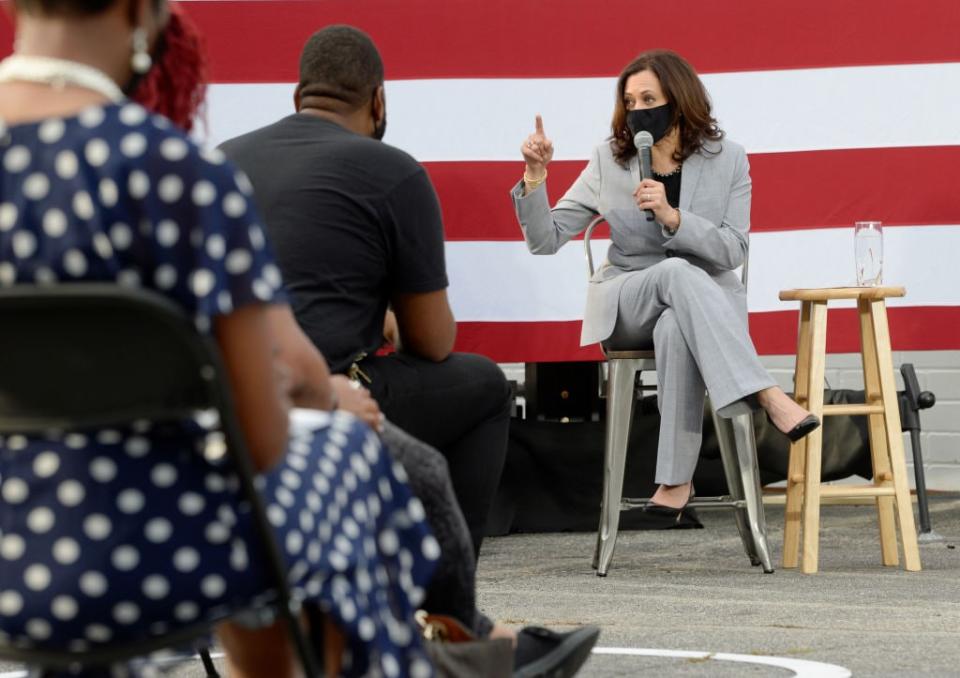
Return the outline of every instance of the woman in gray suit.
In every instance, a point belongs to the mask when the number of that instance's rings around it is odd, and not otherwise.
[[[647,510],[665,525],[698,526],[682,512],[692,493],[691,481],[699,454],[705,390],[722,416],[744,403],[761,406],[777,428],[795,441],[818,427],[820,421],[788,397],[761,365],[748,333],[745,289],[735,271],[746,259],[752,184],[745,150],[719,130],[704,86],[691,66],[675,52],[656,50],[643,53],[620,73],[610,139],[596,147],[583,173],[551,210],[545,183],[553,148],[537,115],[536,130],[521,146],[526,166],[523,179],[511,192],[527,245],[533,254],[552,254],[586,227],[595,216],[602,215],[610,225],[611,243],[606,260],[590,281],[580,344],[602,342],[610,348],[656,348],[659,401],[661,417],[656,476],[659,486]],[[652,135],[652,178],[642,180],[634,135],[643,130]]]

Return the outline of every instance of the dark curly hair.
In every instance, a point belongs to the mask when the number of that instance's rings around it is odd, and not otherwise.
[[[202,109],[205,99],[208,67],[204,40],[199,30],[179,4],[171,3],[169,19],[158,41],[154,56],[154,66],[137,84],[129,96],[149,110],[163,115],[188,132],[192,130],[196,117]]]
[[[645,70],[651,71],[658,79],[667,101],[674,105],[673,116],[670,127],[679,126],[679,143],[674,155],[674,161],[681,162],[700,149],[707,140],[717,141],[723,138],[724,134],[711,114],[711,104],[707,92],[692,66],[678,54],[669,50],[656,49],[643,52],[623,69],[618,78],[615,107],[611,125],[610,147],[618,163],[625,167],[636,152],[633,137],[626,123],[627,115],[625,100],[626,81],[633,75]]]

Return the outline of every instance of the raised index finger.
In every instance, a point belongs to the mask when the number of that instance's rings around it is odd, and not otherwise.
[[[540,135],[544,135],[544,132],[542,118],[540,114],[536,114],[536,120],[535,124],[536,128],[536,133]]]

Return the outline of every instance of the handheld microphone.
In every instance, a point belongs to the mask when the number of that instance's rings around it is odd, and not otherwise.
[[[652,153],[653,137],[648,131],[640,131],[634,137],[634,144],[638,151],[641,177],[643,179],[648,179],[652,178]],[[652,210],[646,208],[645,212],[647,221],[654,221],[654,214]]]

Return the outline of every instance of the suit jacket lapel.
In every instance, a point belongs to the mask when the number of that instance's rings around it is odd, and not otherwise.
[[[704,161],[703,155],[698,151],[686,159],[683,164],[681,179],[680,202],[679,206],[681,210],[689,210],[695,190],[699,180]]]

